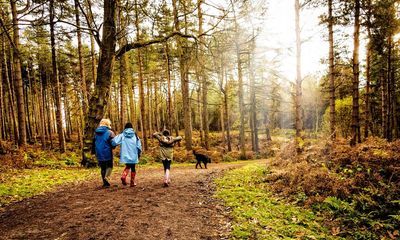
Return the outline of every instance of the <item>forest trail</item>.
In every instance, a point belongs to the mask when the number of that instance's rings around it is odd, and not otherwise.
[[[213,198],[214,189],[212,179],[221,174],[223,170],[232,169],[247,163],[210,164],[208,169],[194,169],[194,165],[189,167],[178,167],[172,166],[172,182],[170,187],[166,188],[162,187],[162,168],[138,170],[137,187],[122,186],[119,179],[121,172],[114,170],[112,176],[112,188],[104,189],[99,187],[101,182],[100,178],[75,185],[68,185],[56,191],[12,204],[0,210],[0,227],[2,231],[0,239],[161,239],[226,239],[229,232],[229,221],[225,209],[218,200]]]

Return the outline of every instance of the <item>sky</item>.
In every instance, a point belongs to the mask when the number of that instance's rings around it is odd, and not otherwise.
[[[257,43],[258,47],[268,55],[268,50],[277,48],[281,49],[282,53],[280,65],[279,69],[282,75],[289,80],[294,81],[296,74],[295,23],[294,0],[270,0],[266,1],[267,7],[267,12],[265,21]],[[303,9],[300,16],[301,33],[301,37],[304,42],[302,45],[302,77],[311,74],[316,74],[321,75],[327,70],[327,66],[321,63],[321,59],[328,57],[328,42],[324,39],[327,35],[327,28],[323,25],[319,25],[319,17],[323,12],[324,9]],[[273,57],[270,54],[269,58]]]

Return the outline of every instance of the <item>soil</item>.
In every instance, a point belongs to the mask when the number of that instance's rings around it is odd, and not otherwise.
[[[214,198],[214,185],[212,179],[219,175],[225,170],[240,165],[224,164],[210,164],[208,169],[194,169],[194,167],[172,167],[171,175],[172,181],[170,187],[162,187],[163,169],[137,169],[137,187],[123,186],[119,179],[121,173],[114,170],[110,188],[101,188],[101,182],[99,178],[79,184],[65,186],[55,191],[18,202],[7,206],[0,210],[0,239],[142,239],[228,239],[230,226],[227,210],[220,201]]]

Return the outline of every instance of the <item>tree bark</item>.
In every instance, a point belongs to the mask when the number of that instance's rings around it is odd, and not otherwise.
[[[147,121],[145,104],[144,87],[143,80],[144,82],[143,75],[143,67],[141,49],[137,49],[137,60],[139,76],[138,80],[139,94],[139,100],[141,116],[141,125],[142,135],[144,150],[148,150],[147,131],[147,127],[146,129]],[[138,2],[135,0],[135,10],[136,14],[135,18],[136,34],[136,40],[139,41],[140,39],[140,32],[139,17]]]
[[[168,129],[172,130],[173,126],[173,115],[174,117],[172,104],[171,89],[171,73],[169,55],[169,50],[168,41],[167,43],[166,41],[164,50],[165,50],[166,69],[167,73],[167,110],[168,114],[167,127]]]
[[[257,116],[256,95],[256,88],[255,84],[254,67],[254,62],[255,40],[255,36],[253,36],[253,39],[251,43],[251,48],[249,56],[249,61],[250,87],[251,109],[250,113],[251,117],[252,142],[252,150],[258,154],[259,152],[258,128],[257,123]]]
[[[136,112],[135,105],[134,94],[135,90],[134,83],[133,79],[131,75],[131,70],[129,66],[129,64],[127,69],[128,71],[127,75],[128,87],[129,104],[130,110],[129,108],[130,113],[130,117],[129,120],[136,128],[137,123],[136,118]]]
[[[13,131],[13,135],[15,143],[18,144],[19,136],[19,131],[17,123],[17,117],[15,113],[17,112],[15,106],[15,92],[13,91],[12,82],[12,77],[9,73],[9,72],[13,72],[12,69],[12,64],[8,65],[8,60],[7,55],[5,50],[4,50],[4,56],[3,54],[5,66],[4,64],[5,70],[5,79],[7,82],[8,93],[9,97],[10,113],[11,120],[10,121]],[[5,49],[4,41],[3,43],[3,49]]]
[[[182,94],[184,122],[185,136],[185,144],[186,150],[192,150],[192,133],[191,112],[191,108],[189,96],[189,88],[187,63],[188,59],[187,46],[183,43],[181,38],[177,37],[177,46],[179,57],[180,74],[181,80],[181,90]],[[178,17],[177,0],[173,0],[173,6],[174,26],[176,31],[179,32],[180,30],[180,26]]]
[[[5,138],[5,131],[4,118],[5,120],[4,110],[3,93],[3,62],[0,58],[0,140],[4,140]],[[2,56],[1,54],[0,56]]]
[[[330,135],[332,141],[336,138],[336,122],[335,101],[335,79],[334,46],[333,25],[333,19],[332,0],[328,0],[328,20],[329,42],[329,78],[330,100]]]
[[[13,77],[15,82],[16,98],[17,102],[18,124],[18,145],[22,146],[26,145],[27,141],[26,132],[26,117],[24,97],[23,83],[21,71],[21,61],[19,51],[20,40],[19,33],[19,26],[17,9],[16,4],[16,0],[10,0],[12,14],[13,34],[13,73]]]
[[[206,149],[209,149],[209,134],[208,111],[208,83],[207,78],[204,72],[204,68],[203,67],[205,63],[203,55],[203,48],[205,44],[203,33],[203,14],[201,6],[204,0],[197,0],[197,4],[199,24],[198,35],[199,33],[199,42],[200,44],[199,49],[200,77],[202,81],[202,114],[203,118],[202,120],[204,132],[204,145]]]
[[[60,150],[61,152],[65,152],[66,149],[65,144],[65,140],[63,127],[63,123],[61,109],[61,95],[59,78],[57,69],[56,50],[55,38],[54,25],[55,27],[54,18],[54,0],[50,0],[50,28],[51,48],[52,70],[51,80],[52,84],[55,84],[55,94],[56,112],[56,116],[57,130],[59,142]]]
[[[295,97],[295,118],[296,140],[296,147],[298,152],[300,151],[299,142],[299,138],[302,138],[303,122],[302,96],[302,87],[301,64],[301,41],[300,18],[300,5],[299,0],[295,0],[295,21],[296,43],[296,74]]]
[[[41,64],[39,67],[40,80],[39,87],[40,91],[39,102],[40,103],[39,106],[40,124],[40,137],[41,141],[42,149],[45,149],[46,148],[45,129],[45,123],[46,121],[44,111],[44,94],[42,81],[43,79],[43,75],[42,77],[43,71]]]
[[[352,86],[353,98],[352,116],[351,133],[351,138],[350,145],[355,146],[357,142],[361,142],[360,137],[359,139],[360,134],[359,113],[359,44],[360,22],[360,0],[355,0],[355,11],[354,34],[354,40],[353,63],[353,82]]]
[[[85,115],[87,114],[88,104],[88,94],[87,85],[85,77],[85,70],[83,58],[82,53],[82,39],[80,25],[79,9],[78,4],[79,4],[78,0],[74,0],[75,6],[75,15],[77,30],[78,51],[79,69],[80,81],[82,85],[83,105],[83,111]]]
[[[109,99],[110,89],[114,62],[116,43],[116,4],[117,0],[104,0],[104,18],[102,40],[102,44],[99,64],[97,70],[97,75],[95,88],[93,94],[90,99],[88,115],[86,115],[84,136],[83,159],[83,163],[89,166],[94,162],[90,160],[89,155],[91,148],[94,131],[99,122],[104,117],[104,111]]]
[[[370,113],[370,92],[371,72],[371,63],[372,45],[371,41],[372,41],[369,30],[368,36],[369,41],[367,47],[366,66],[366,91],[365,96],[366,94],[365,107],[365,117],[364,136],[366,138],[368,138],[370,129],[370,118],[371,120]]]

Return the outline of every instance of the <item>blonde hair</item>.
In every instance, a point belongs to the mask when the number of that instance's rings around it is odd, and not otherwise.
[[[111,128],[111,120],[109,119],[102,119],[100,122],[99,126],[105,126],[109,128]]]

